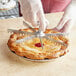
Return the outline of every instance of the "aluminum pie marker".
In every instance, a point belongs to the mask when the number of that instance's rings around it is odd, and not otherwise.
[[[40,38],[41,45],[42,44],[42,39],[41,38],[46,37],[48,40],[51,40],[58,43],[60,43],[62,45],[66,46],[66,44],[64,42],[61,42],[50,38],[48,38],[48,36],[59,36],[60,35],[60,36],[68,35],[64,33],[61,34],[62,33],[54,34],[54,33],[51,33],[51,34],[44,34],[45,33],[39,32],[39,31],[30,33],[32,32],[18,31],[18,30],[8,29],[8,32],[10,32],[10,33],[18,33],[23,35],[23,34],[26,35],[26,34],[33,35],[33,36],[27,37],[16,41],[17,43],[20,43],[25,41],[37,37]],[[42,45],[43,46],[43,45]],[[42,48],[43,48],[43,47]]]
[[[45,38],[49,40],[53,41],[62,45],[67,46],[64,42],[59,41],[52,38],[49,38],[49,36],[64,36],[68,34],[64,33],[51,33],[47,34],[43,33],[40,29],[37,31],[33,28],[31,26],[28,22],[24,22],[23,20],[23,24],[29,28],[33,31],[35,32],[29,32],[16,30],[12,29],[8,29],[8,33],[9,32],[13,33],[11,32],[16,33],[18,33],[23,35],[27,35],[25,34],[30,35],[31,35],[31,36],[23,38],[23,39],[16,40],[17,43],[21,43],[27,40],[34,39],[32,38],[38,37],[40,40],[41,46],[43,50],[44,45],[43,47],[42,37],[43,38]]]

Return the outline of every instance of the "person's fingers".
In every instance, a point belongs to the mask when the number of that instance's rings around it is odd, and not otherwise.
[[[38,18],[38,19],[40,23],[39,27],[41,31],[42,29],[43,33],[45,31],[48,24],[48,23],[45,18],[44,14],[42,10],[39,10],[37,14]]]
[[[35,12],[30,15],[32,15],[31,18],[29,16],[29,21],[32,25],[32,26],[36,27],[37,25],[37,14]]]
[[[61,29],[59,29],[55,28],[57,27],[53,28],[53,30],[58,31],[64,33],[69,33],[70,32],[74,22],[72,21],[74,20],[69,19],[64,25]]]
[[[46,18],[45,20],[46,26],[46,30],[48,28],[49,22]]]
[[[30,22],[32,26],[36,27],[37,25],[37,17],[36,13],[30,12],[29,11],[29,15],[26,11],[22,11],[23,16],[24,20],[29,22],[29,24]]]
[[[73,21],[69,20],[64,24],[63,28],[58,31],[63,32],[67,33],[71,31],[70,30],[72,26],[72,22]]]
[[[58,30],[62,29],[65,24],[65,22],[66,24],[69,19],[68,17],[62,17],[62,18],[58,24],[57,27]]]
[[[36,27],[37,25],[37,16],[36,11],[34,11],[28,0],[20,0],[21,8],[21,12],[25,21],[29,21],[27,22],[31,23],[32,26]]]

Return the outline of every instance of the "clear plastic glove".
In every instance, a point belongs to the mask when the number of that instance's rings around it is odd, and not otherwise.
[[[41,1],[42,0],[19,0],[21,7],[21,13],[22,13],[25,20],[26,21],[30,22],[35,28],[38,24],[39,21],[39,25],[41,26],[39,26],[42,31],[45,31],[46,27],[48,23],[45,18],[42,6]]]
[[[65,11],[64,14],[57,27],[53,29],[61,32],[64,32],[69,33],[73,25],[75,18],[75,7],[72,6],[72,4],[70,4]]]

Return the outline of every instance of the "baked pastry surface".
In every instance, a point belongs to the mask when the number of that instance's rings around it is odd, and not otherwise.
[[[15,41],[22,38],[30,36],[26,34],[25,36],[24,34],[24,36],[17,33],[15,33],[11,35],[9,39],[7,44],[10,50],[16,53],[17,55],[31,59],[40,59],[38,60],[43,59],[53,59],[64,55],[65,54],[66,54],[68,46],[68,39],[66,37],[62,36],[51,36],[48,38],[54,38],[52,39],[58,40],[64,42],[67,46],[62,45],[56,42],[49,40],[45,38],[42,38],[42,40],[44,48],[42,49],[41,45],[40,40],[38,37],[28,40],[25,41],[21,43],[16,43]],[[44,32],[47,33],[60,33],[53,30],[48,29]],[[24,31],[33,32],[31,29],[22,29],[19,31]],[[35,30],[38,30],[38,28],[35,28]]]

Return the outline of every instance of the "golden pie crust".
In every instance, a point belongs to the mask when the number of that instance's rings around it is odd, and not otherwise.
[[[38,38],[37,37],[23,42],[22,43],[18,43],[14,42],[17,40],[28,36],[27,34],[25,35],[24,36],[17,33],[15,33],[11,35],[9,39],[7,44],[10,50],[16,53],[17,55],[31,59],[39,59],[37,60],[46,59],[52,59],[62,56],[68,52],[67,50],[68,46],[65,46],[50,40],[45,39],[47,38],[42,38],[42,41],[44,46],[43,50],[42,47],[39,47],[35,46],[35,44],[40,43],[40,39]],[[58,40],[62,41],[66,44],[68,45],[68,38],[67,38],[63,36],[50,36],[56,40]],[[45,32],[46,33],[60,33],[54,30],[47,29]],[[20,31],[24,31],[33,32],[31,29],[20,29]],[[38,28],[35,28],[35,30],[38,30]]]

